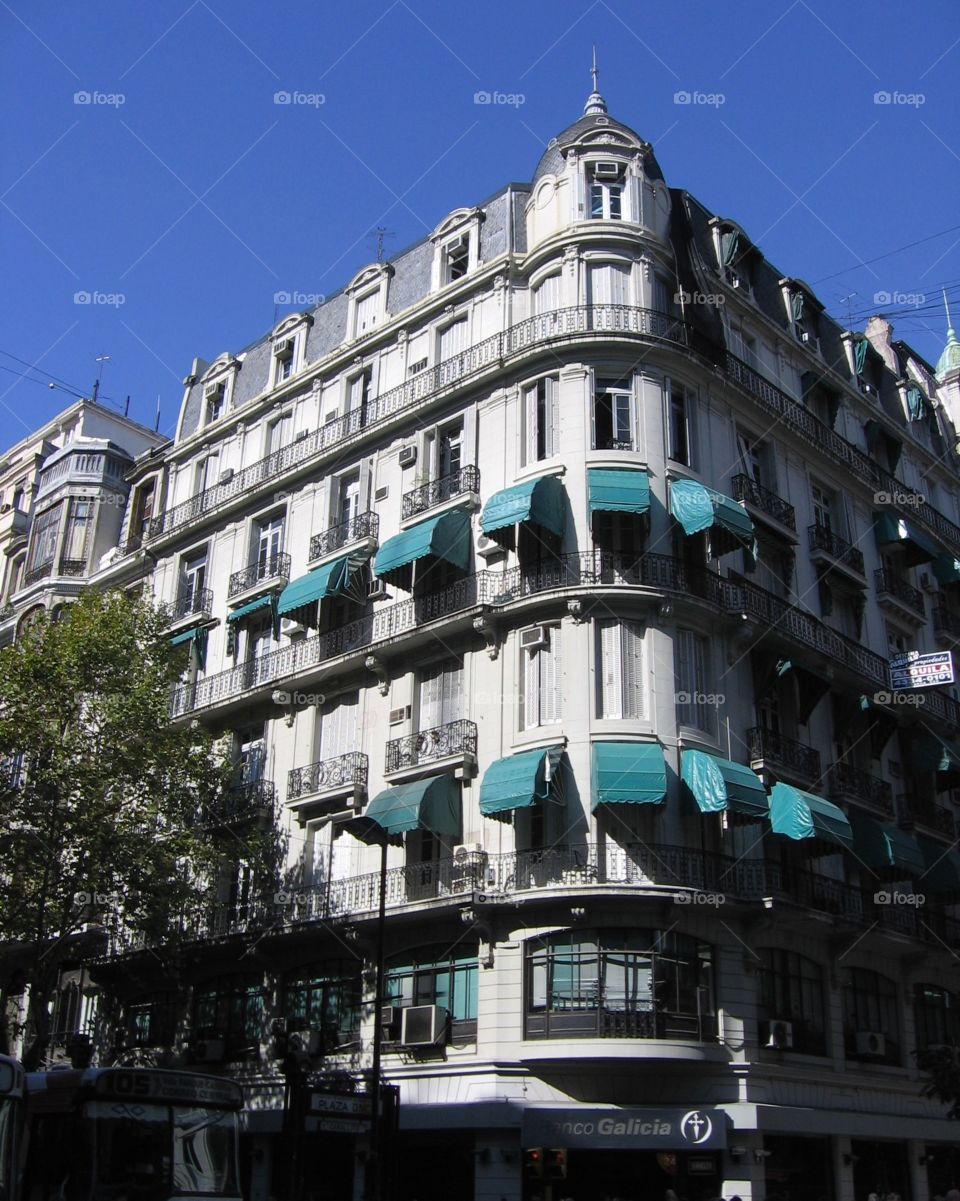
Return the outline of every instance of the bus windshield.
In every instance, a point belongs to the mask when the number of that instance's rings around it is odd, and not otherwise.
[[[0,1097],[0,1201],[9,1201],[13,1196],[14,1169],[15,1129],[17,1100],[11,1097]]]
[[[238,1193],[238,1183],[235,1178],[236,1150],[236,1118],[233,1113],[202,1108],[191,1108],[175,1106],[173,1110],[174,1122],[174,1161],[173,1174],[174,1192],[186,1195],[218,1195]]]

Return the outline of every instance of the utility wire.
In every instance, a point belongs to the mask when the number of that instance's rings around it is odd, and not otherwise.
[[[905,251],[960,230],[960,225],[956,225],[945,230],[909,243],[868,260],[854,264],[840,271],[825,276],[813,281],[815,285],[847,274],[853,271],[894,256]]]

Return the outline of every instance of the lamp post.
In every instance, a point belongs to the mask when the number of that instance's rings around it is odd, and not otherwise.
[[[366,1187],[366,1201],[382,1201],[383,1196],[382,1149],[382,1075],[381,1062],[382,1044],[381,1007],[383,1003],[383,981],[384,973],[387,863],[388,837],[383,831],[379,841],[381,853],[379,881],[378,920],[377,932],[374,1009],[374,1029],[371,1071],[373,1096],[369,1159],[367,1164]]]

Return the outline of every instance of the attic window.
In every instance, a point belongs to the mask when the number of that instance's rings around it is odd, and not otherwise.
[[[443,252],[444,283],[449,283],[459,279],[467,274],[469,262],[469,234],[462,234],[445,245]]]
[[[294,352],[294,341],[292,337],[279,340],[274,344],[273,353],[275,364],[275,382],[279,383],[288,379],[293,374]]]
[[[602,219],[617,220],[622,219],[622,168],[617,162],[596,162],[590,169],[589,195],[590,211],[590,219]]]
[[[210,424],[221,417],[224,410],[226,391],[226,381],[223,380],[206,385],[204,389],[204,424]]]

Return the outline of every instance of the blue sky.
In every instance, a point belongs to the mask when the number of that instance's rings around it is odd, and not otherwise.
[[[546,142],[579,115],[588,91],[591,42],[598,45],[601,89],[612,113],[652,142],[667,180],[743,226],[777,267],[812,284],[831,311],[861,329],[870,311],[893,310],[896,333],[934,360],[945,341],[939,286],[948,285],[960,311],[960,112],[955,91],[960,52],[960,5],[954,0],[845,0],[674,1],[668,4],[497,0],[471,5],[425,0],[283,6],[240,0],[165,0],[151,5],[105,0],[86,5],[0,0],[0,85],[4,130],[0,182],[0,236],[4,282],[0,304],[0,444],[9,445],[73,400],[68,392],[47,388],[51,377],[85,393],[102,369],[102,395],[152,426],[159,394],[162,431],[171,433],[191,360],[242,348],[311,296],[333,293],[376,256],[371,229],[387,228],[386,256],[423,237],[453,208],[480,202],[510,180],[528,181]],[[476,104],[475,93],[497,91],[513,102]],[[299,294],[297,305],[276,304],[282,293]]]

